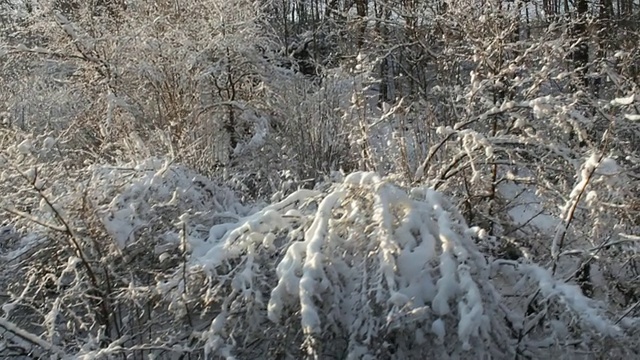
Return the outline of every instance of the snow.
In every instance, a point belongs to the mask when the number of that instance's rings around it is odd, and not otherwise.
[[[334,177],[334,183],[322,185],[322,190],[300,189],[269,205],[250,208],[241,206],[231,193],[181,167],[154,158],[143,163],[120,167],[93,166],[91,174],[95,191],[88,194],[97,204],[107,232],[124,253],[154,218],[169,215],[162,242],[155,247],[159,261],[170,263],[170,250],[179,247],[188,254],[186,266],[194,271],[201,271],[216,284],[207,296],[219,302],[219,309],[205,329],[195,334],[202,342],[207,356],[234,356],[237,344],[230,334],[243,323],[247,334],[255,337],[264,321],[276,326],[291,326],[291,320],[300,325],[308,353],[315,354],[314,341],[337,329],[347,339],[349,356],[376,357],[370,350],[376,339],[393,329],[414,334],[416,343],[453,344],[461,351],[481,355],[490,346],[497,346],[490,337],[491,331],[507,331],[505,323],[492,312],[503,308],[511,322],[526,318],[505,305],[491,278],[487,260],[474,243],[473,236],[488,238],[487,232],[478,227],[469,228],[445,195],[426,187],[406,188],[374,172],[359,172]],[[560,302],[584,323],[602,333],[617,334],[620,330],[576,287],[555,279],[548,270],[532,264],[522,264],[501,273],[518,281],[514,289],[526,289],[527,279],[535,281],[543,296]],[[497,189],[513,203],[509,213],[517,223],[527,223],[548,233],[554,217],[538,214],[542,208],[536,194],[514,183],[504,182]],[[178,316],[186,316],[182,295],[187,287],[181,275],[158,281],[156,291],[170,303],[168,309]],[[588,157],[576,182],[581,185],[585,169],[598,170],[603,177],[616,172],[618,165],[613,158]],[[47,313],[48,339],[54,339],[57,311],[55,307]],[[60,280],[73,274],[80,260],[70,256]],[[2,305],[5,312],[16,311],[9,302]],[[555,334],[566,332],[560,324],[554,324]],[[506,267],[507,261],[491,266]],[[101,349],[103,355],[113,350]],[[98,354],[93,349],[84,354]],[[470,138],[471,143],[483,140]]]
[[[18,150],[21,154],[26,155],[30,154],[33,150],[33,148],[34,148],[32,139],[24,139],[18,146]]]
[[[363,350],[359,337],[372,338],[380,328],[371,322],[369,305],[360,298],[369,291],[376,295],[371,298],[386,310],[389,326],[404,326],[400,319],[405,316],[432,318],[432,333],[442,340],[447,336],[442,317],[458,317],[458,331],[449,335],[457,337],[463,347],[467,348],[482,335],[480,328],[488,324],[482,303],[486,300],[472,270],[481,265],[469,235],[478,231],[470,231],[451,217],[441,195],[429,189],[416,188],[406,192],[375,173],[357,172],[348,175],[325,193],[306,190],[296,191],[280,202],[269,206],[230,225],[216,225],[211,228],[208,241],[196,245],[202,247],[210,246],[209,251],[198,250],[193,262],[203,265],[212,272],[228,261],[241,257],[248,262],[259,261],[262,252],[275,250],[284,230],[290,240],[285,243],[284,255],[274,268],[278,281],[271,291],[267,307],[267,318],[276,325],[286,320],[285,314],[298,310],[304,336],[318,336],[328,326],[346,326],[352,334],[350,348],[353,355]],[[255,287],[256,275],[250,266],[245,266],[233,276],[245,285],[233,288],[240,291]],[[364,216],[370,216],[371,225],[362,221]],[[296,216],[284,217],[276,214],[283,212]],[[358,264],[370,264],[364,269]],[[267,246],[262,246],[268,236]]]
[[[243,213],[250,210],[238,205],[234,196],[229,190],[221,188],[210,181],[184,168],[171,166],[169,162],[157,159],[151,159],[142,163],[126,165],[118,168],[96,166],[92,168],[94,189],[111,189],[105,193],[96,192],[92,195],[100,201],[112,195],[110,202],[101,206],[100,211],[105,228],[121,250],[136,240],[136,232],[145,227],[166,209],[175,209],[176,221],[186,212],[196,214],[213,211],[224,216],[237,216],[236,211]],[[112,192],[113,184],[127,180],[117,194]],[[128,168],[132,171],[123,170]]]
[[[15,339],[20,343],[24,342],[27,344],[24,348],[28,349],[32,348],[31,344],[36,345],[43,349],[52,353],[51,357],[57,356],[62,359],[66,359],[70,357],[63,350],[35,335],[24,330],[15,324],[4,318],[0,318],[0,328],[4,329],[6,333],[2,335],[12,336],[13,335],[19,337],[20,339]]]
[[[614,336],[620,333],[621,329],[611,321],[605,317],[604,312],[597,307],[590,304],[591,300],[582,294],[582,292],[578,286],[568,284],[554,279],[549,271],[538,266],[533,265],[524,267],[538,283],[539,288],[545,298],[558,297],[567,308],[566,309],[579,316],[580,319],[598,331],[599,333]]]
[[[513,221],[515,227],[519,227],[527,225],[531,226],[538,232],[544,234],[551,234],[557,225],[559,220],[555,217],[549,214],[543,206],[543,199],[536,195],[535,191],[522,185],[512,182],[501,182],[497,188],[500,193],[509,203],[507,212]]]
[[[444,341],[445,336],[446,334],[446,330],[444,322],[441,318],[436,319],[438,320],[433,321],[431,328],[431,330],[436,336],[440,341]]]
[[[601,160],[597,166],[595,173],[599,175],[608,176],[613,176],[617,175],[621,172],[621,168],[618,165],[615,159],[607,157]]]
[[[377,54],[334,41],[357,16],[355,7],[346,10],[347,22],[281,38],[279,31],[263,31],[265,16],[281,9],[214,0],[208,13],[195,3],[182,7],[180,17],[167,16],[168,9],[138,2],[115,24],[86,10],[46,17],[50,6],[42,3],[16,21],[9,17],[13,47],[0,47],[12,76],[7,77],[8,93],[0,127],[0,213],[1,323],[2,346],[13,345],[49,349],[60,344],[59,358],[202,356],[209,358],[303,357],[316,358],[538,358],[555,351],[598,351],[608,344],[637,345],[637,303],[624,297],[638,276],[631,269],[638,250],[636,129],[637,97],[628,78],[629,49],[612,48],[608,58],[594,60],[587,77],[603,78],[600,94],[571,83],[581,72],[558,64],[585,39],[571,39],[569,18],[514,41],[511,30],[500,27],[535,7],[503,6],[505,19],[496,18],[492,8],[450,6],[440,15],[416,2],[406,6],[421,19],[443,25],[412,40],[402,27],[408,25],[394,2],[386,23],[363,19],[371,30],[382,24],[389,39],[403,40]],[[323,74],[312,81],[283,68],[270,56],[281,46],[308,40],[312,58],[325,60]],[[309,8],[289,7],[293,26]],[[432,68],[401,66],[415,55]],[[509,99],[497,102],[496,87],[514,90]],[[48,34],[46,46],[38,36],[21,46],[27,34]],[[113,318],[92,315],[98,302]],[[590,263],[590,277],[585,285],[582,265]],[[296,189],[309,177],[314,190]],[[238,145],[229,149],[232,131],[237,131]],[[367,45],[376,31],[359,34]],[[502,247],[518,246],[515,256]],[[229,105],[232,117],[220,116]],[[186,162],[208,176],[185,167]],[[169,153],[170,159],[150,157]]]
[[[269,120],[263,116],[257,116],[252,110],[246,109],[240,116],[243,121],[252,125],[253,129],[253,136],[245,143],[238,144],[234,150],[234,156],[237,156],[257,151],[265,145],[269,129]]]
[[[320,319],[317,311],[314,305],[314,298],[318,290],[317,287],[326,277],[323,270],[323,261],[322,248],[328,234],[328,227],[332,209],[344,194],[340,192],[334,192],[323,199],[318,208],[318,215],[311,226],[305,234],[306,250],[306,259],[302,267],[302,276],[299,283],[301,311],[301,323],[305,334],[308,334],[320,331]]]
[[[632,94],[626,97],[616,98],[613,100],[611,102],[612,105],[631,105],[635,100],[635,96],[636,95]]]

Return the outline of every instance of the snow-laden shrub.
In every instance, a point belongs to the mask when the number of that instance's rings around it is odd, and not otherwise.
[[[468,227],[456,208],[442,194],[425,187],[407,189],[373,173],[358,172],[316,188],[275,196],[272,204],[256,210],[239,205],[233,194],[182,166],[155,159],[114,166],[76,164],[55,155],[55,139],[14,133],[15,143],[2,152],[3,169],[1,173],[3,237],[12,241],[2,252],[2,309],[3,355],[56,356],[87,359],[109,358],[121,355],[136,358],[178,356],[256,358],[349,358],[353,359],[492,358],[516,355],[531,356],[574,351],[578,339],[586,344],[577,350],[599,351],[609,338],[624,342],[623,332],[637,322],[631,316],[619,318],[616,327],[593,301],[583,296],[579,288],[560,280],[538,264],[490,259],[476,243],[487,241],[482,230]]]
[[[193,328],[184,312],[199,305],[197,293],[192,299],[186,292],[179,303],[164,297],[163,279],[170,278],[185,264],[184,230],[180,218],[187,215],[202,225],[188,231],[205,231],[214,224],[229,221],[248,214],[249,209],[239,205],[233,193],[186,168],[161,159],[150,159],[136,163],[86,166],[57,158],[50,138],[32,138],[16,133],[18,145],[5,148],[0,154],[0,193],[0,215],[3,245],[0,252],[0,332],[4,341],[0,346],[0,357],[13,356],[44,357],[54,353],[63,359],[86,355],[90,358],[108,357],[123,353],[134,358],[144,358],[155,349],[186,342]],[[200,278],[189,277],[189,286],[196,286]]]
[[[574,335],[592,341],[621,334],[621,329],[612,324],[594,302],[582,295],[578,287],[554,279],[550,272],[538,265],[488,259],[474,243],[486,234],[481,230],[468,227],[458,212],[442,194],[427,188],[403,189],[373,173],[358,172],[321,191],[301,190],[233,224],[222,224],[212,227],[207,239],[190,238],[192,264],[211,279],[207,293],[208,301],[219,312],[200,336],[207,357],[215,353],[225,357],[252,358],[256,356],[299,358],[346,358],[350,359],[495,358],[513,357],[516,353],[526,356],[574,351],[565,348]],[[531,310],[533,300],[545,310]]]
[[[176,356],[256,358],[260,357],[382,359],[534,357],[584,351],[605,355],[610,344],[626,344],[626,331],[633,338],[633,309],[610,320],[600,304],[584,296],[581,288],[570,283],[575,276],[567,277],[529,261],[491,258],[490,237],[480,228],[469,228],[458,210],[441,193],[426,187],[405,188],[373,173],[358,172],[320,185],[314,190],[282,191],[269,206],[253,209],[240,205],[233,193],[182,166],[158,159],[118,165],[83,165],[58,157],[55,138],[5,132],[6,147],[1,154],[0,188],[6,196],[1,199],[3,232],[1,292],[3,355],[57,356],[88,359],[109,358],[122,354],[135,358]]]

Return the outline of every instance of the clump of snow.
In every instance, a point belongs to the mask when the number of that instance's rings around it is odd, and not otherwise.
[[[51,150],[55,145],[57,141],[53,137],[47,136],[43,141],[43,149],[47,150]]]
[[[26,155],[30,154],[33,150],[33,143],[32,139],[24,139],[18,146],[18,150],[21,154]]]
[[[174,166],[164,160],[151,159],[135,165],[125,165],[120,167],[102,166],[95,166],[91,169],[93,173],[90,183],[92,188],[96,190],[92,194],[96,203],[100,205],[100,212],[104,226],[119,247],[124,248],[129,243],[135,241],[136,231],[164,218],[166,225],[175,225],[181,215],[187,213],[222,212],[227,210],[244,213],[248,210],[238,205],[235,198],[230,191],[217,186],[207,179],[179,166]]]
[[[529,272],[532,278],[537,282],[542,295],[546,298],[558,297],[568,310],[579,316],[579,319],[594,329],[599,333],[611,336],[620,335],[621,329],[610,320],[603,315],[604,311],[600,309],[588,298],[584,296],[578,286],[565,283],[554,279],[549,271],[535,265],[530,266],[524,266],[523,270]]]
[[[253,129],[253,135],[247,142],[238,144],[234,150],[234,156],[238,156],[242,154],[250,153],[259,150],[266,143],[266,139],[269,131],[269,120],[264,116],[258,116],[252,111],[247,109],[242,113],[241,117],[245,123],[246,122],[252,125]]]
[[[619,174],[620,168],[615,160],[609,157],[602,159],[599,163],[596,169],[596,174],[601,175],[609,176],[613,176]]]
[[[628,95],[630,96],[620,98],[616,98],[613,100],[611,102],[612,105],[628,105],[632,104],[635,100],[635,96],[634,94]]]

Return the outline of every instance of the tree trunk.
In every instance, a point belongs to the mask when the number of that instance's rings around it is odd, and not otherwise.
[[[586,17],[588,10],[588,0],[577,0],[577,12],[578,18],[573,28],[573,34],[575,38],[583,40],[576,46],[576,49],[571,53],[571,58],[574,68],[577,69],[580,76],[580,81],[585,88],[589,85],[587,74],[587,69],[589,58],[589,46],[586,37],[587,33],[586,22]]]

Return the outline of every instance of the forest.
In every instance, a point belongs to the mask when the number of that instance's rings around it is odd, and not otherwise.
[[[640,359],[640,0],[0,0],[0,358],[73,360],[114,359],[364,359]]]

